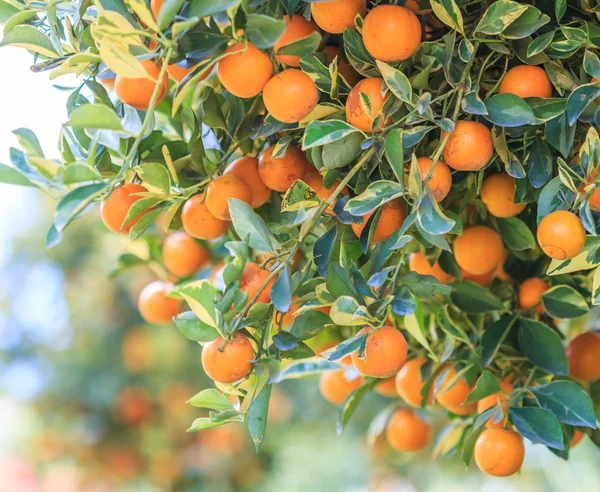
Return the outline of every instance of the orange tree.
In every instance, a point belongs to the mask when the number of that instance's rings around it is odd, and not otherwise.
[[[489,474],[510,475],[522,466],[524,437],[565,458],[584,433],[600,444],[596,418],[600,401],[600,333],[585,329],[599,298],[600,245],[595,232],[600,199],[596,178],[600,162],[599,120],[600,76],[598,6],[594,0],[466,1],[453,0],[333,1],[153,0],[109,0],[25,4],[15,0],[0,2],[5,29],[2,45],[19,45],[36,54],[34,70],[76,74],[81,82],[68,99],[69,118],[60,131],[60,160],[45,158],[34,135],[25,129],[15,131],[23,149],[11,149],[12,166],[0,167],[2,181],[39,187],[59,199],[47,246],[56,244],[69,224],[98,201],[106,227],[135,241],[145,236],[146,253],[122,255],[121,268],[148,262],[164,277],[141,292],[140,311],[153,324],[174,321],[183,335],[202,345],[202,363],[218,388],[202,391],[189,402],[211,412],[191,425],[192,432],[244,420],[258,448],[263,440],[271,386],[287,379],[320,375],[324,397],[340,406],[339,432],[362,400],[372,389],[395,398],[372,423],[371,438],[385,433],[391,446],[407,452],[427,447],[433,432],[422,409],[441,407],[449,422],[437,448],[457,452]],[[209,279],[195,274],[209,259],[222,262]]]

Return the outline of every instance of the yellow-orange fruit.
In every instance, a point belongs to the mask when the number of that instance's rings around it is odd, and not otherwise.
[[[501,281],[506,282],[511,280],[511,276],[506,271],[504,267],[507,259],[509,255],[509,252],[505,249],[504,253],[502,261],[501,261],[496,270],[495,275],[495,276],[501,280]]]
[[[377,128],[373,131],[373,125],[374,121],[380,114],[386,98],[382,94],[383,84],[383,80],[379,78],[368,78],[360,81],[354,86],[350,92],[346,101],[346,115],[348,122],[357,128],[365,132],[379,132],[384,128],[385,124],[382,118]],[[362,102],[361,93],[365,94],[368,98],[370,102],[372,118],[367,111]]]
[[[264,183],[260,177],[258,170],[258,159],[249,156],[245,156],[235,160],[228,165],[223,174],[232,174],[243,180],[247,184],[250,189],[252,197],[250,204],[253,208],[257,208],[261,206],[269,200],[271,196],[271,191]]]
[[[465,271],[464,269],[460,268],[462,279],[470,281],[484,287],[491,285],[496,275],[496,270],[492,270],[488,273],[480,275],[475,275]]]
[[[364,19],[362,34],[365,47],[374,58],[379,60],[389,62],[405,60],[415,54],[420,45],[422,37],[421,25],[415,13],[408,9],[394,5],[379,5],[371,10]]]
[[[374,388],[377,393],[383,396],[393,398],[398,396],[398,393],[396,389],[395,380],[395,376],[383,379],[376,384]]]
[[[275,57],[280,63],[291,66],[296,67],[300,66],[300,57],[295,55],[284,55],[276,54],[281,47],[307,37],[314,32],[318,32],[317,26],[301,15],[293,15],[290,21],[289,15],[284,15],[283,19],[287,24],[287,25],[282,35],[273,46],[275,54]]]
[[[432,266],[424,254],[420,251],[411,254],[409,258],[409,267],[410,271],[415,272],[421,275],[429,275],[435,277],[441,284],[447,284],[453,281],[454,277],[444,272],[437,261]]]
[[[499,401],[504,410],[508,405],[508,398],[505,394],[509,395],[513,393],[514,387],[508,379],[501,382],[500,383],[501,392],[490,395],[482,399],[477,402],[477,413],[480,414],[486,410],[497,405]],[[486,425],[489,429],[494,427],[499,428],[503,427],[503,421],[496,423],[493,422],[493,418],[491,416],[486,423]]]
[[[196,240],[184,232],[179,231],[170,234],[166,239],[163,245],[162,255],[165,266],[170,273],[179,277],[187,277],[198,271],[201,268],[210,265],[210,255],[209,251],[196,242]]]
[[[566,260],[575,257],[583,248],[585,241],[586,234],[580,219],[570,211],[560,210],[551,213],[544,217],[538,226],[537,235],[537,239],[540,246],[544,253],[551,258],[559,260]]]
[[[152,13],[155,20],[158,20],[159,14],[161,9],[163,5],[163,0],[151,0],[150,4],[151,10]]]
[[[342,58],[342,51],[338,48],[334,46],[325,46],[322,51],[326,56],[327,64],[331,64],[336,57],[338,58],[337,65],[339,74],[341,74],[351,87],[357,84],[361,77],[359,73],[353,68],[351,64],[346,61]]]
[[[397,392],[405,402],[414,407],[420,407],[422,400],[421,392],[426,382],[421,378],[421,366],[427,362],[426,357],[417,357],[407,361],[395,377],[395,383]],[[433,401],[433,387],[432,385],[426,403],[430,405]]]
[[[596,183],[595,187],[591,193],[588,198],[588,202],[591,210],[596,211],[596,212],[600,211],[600,183]],[[589,185],[593,183],[595,179],[598,172],[597,170],[591,171],[586,183],[583,183],[580,185],[578,190],[580,194],[585,194],[585,188]],[[576,158],[579,164],[580,159],[578,154]],[[595,101],[600,104],[600,97]]]
[[[575,429],[573,436],[570,443],[570,448],[572,449],[580,443],[584,436],[584,433],[579,430],[580,429]]]
[[[320,377],[319,384],[319,388],[322,395],[327,401],[335,405],[341,405],[350,394],[359,387],[360,387],[364,379],[360,377],[352,377],[345,368],[337,370],[324,372]]]
[[[320,200],[324,201],[330,198],[333,193],[337,188],[340,184],[340,182],[336,181],[332,184],[330,188],[326,188],[323,183],[323,178],[317,171],[306,173],[302,180],[316,192]],[[343,187],[341,194],[346,196],[348,193],[347,187]],[[335,200],[332,205],[333,207],[335,204]]]
[[[265,86],[263,92],[263,98],[265,106],[268,111],[276,120],[286,123],[295,123],[301,120],[309,114],[316,106],[318,102],[318,91],[314,82],[307,74],[297,69],[286,69],[270,79]]]
[[[310,4],[312,17],[315,22],[320,28],[329,33],[336,34],[342,34],[346,28],[355,29],[354,20],[357,15],[364,17],[367,11],[366,0],[333,0],[322,2],[314,2]]]
[[[567,357],[569,365],[569,375],[578,380],[585,382],[594,382],[600,379],[600,332],[590,331],[579,335],[571,341],[566,350]]]
[[[304,175],[306,167],[306,160],[304,155],[300,149],[292,145],[289,145],[283,157],[272,157],[276,146],[271,146],[261,153],[259,157],[258,172],[260,177],[263,182],[269,189],[280,192],[284,192],[288,190],[296,180],[302,179]]]
[[[520,309],[528,309],[536,307],[536,312],[541,314],[544,309],[541,303],[541,295],[550,288],[549,284],[542,279],[533,277],[535,278],[530,278],[523,282],[519,288],[518,295]]]
[[[182,67],[180,64],[171,64],[167,66],[167,73],[175,82],[179,83],[191,72],[196,69],[197,65],[187,68]],[[202,75],[199,79],[198,82],[206,79],[210,74],[212,70],[208,68]]]
[[[378,242],[387,240],[393,233],[401,227],[406,217],[406,208],[403,201],[398,198],[384,204],[382,212],[380,216],[374,233],[372,237],[371,244],[375,244]],[[360,238],[363,231],[369,219],[376,211],[373,211],[363,216],[363,221],[361,224],[353,223],[351,226],[356,236]]]
[[[442,383],[438,392],[436,398],[440,405],[454,413],[460,415],[466,415],[474,412],[477,407],[477,403],[464,404],[467,397],[473,388],[461,377],[453,385],[451,384],[458,373],[455,368],[451,367],[446,373],[443,378]]]
[[[182,210],[181,218],[184,229],[190,236],[200,239],[209,240],[217,239],[224,234],[229,226],[229,222],[218,219],[211,214],[203,201],[203,195],[199,194],[193,196],[187,200]]]
[[[391,417],[386,428],[386,438],[389,445],[395,450],[405,452],[414,452],[419,451],[427,447],[432,440],[433,432],[432,425],[418,414],[415,410],[409,409],[398,409]]]
[[[522,65],[518,65],[509,70],[505,75],[499,87],[499,94],[510,93],[522,98],[534,97],[543,98],[548,98],[552,97],[553,87],[544,69],[538,66]]]
[[[127,183],[115,188],[109,196],[102,201],[100,209],[101,218],[104,224],[110,231],[122,234],[127,234],[131,229],[146,212],[139,215],[127,224],[123,226],[126,217],[131,206],[143,197],[134,195],[135,194],[149,191],[144,186],[133,183]]]
[[[206,190],[206,199],[205,203],[208,210],[215,218],[225,221],[231,220],[228,199],[233,198],[240,200],[248,204],[251,204],[252,196],[250,188],[246,182],[233,174],[225,174],[212,180]]]
[[[223,338],[219,337],[216,339],[205,344],[202,350],[202,365],[205,372],[209,377],[215,381],[222,383],[233,383],[245,377],[252,370],[252,362],[254,358],[254,351],[249,339],[240,332],[236,332],[232,340],[224,342]]]
[[[476,463],[480,470],[489,475],[497,477],[504,477],[512,475],[520,469],[523,463],[525,452],[522,437],[517,433],[511,430],[496,428],[488,428],[477,439],[474,450],[474,458]]]
[[[394,376],[402,367],[406,360],[408,347],[405,338],[396,328],[389,326],[385,326],[373,332],[368,328],[364,328],[359,332],[360,334],[369,333],[367,337],[365,350],[363,355],[364,359],[360,358],[358,352],[352,353],[352,360],[357,370],[362,374],[366,376],[381,378],[388,378]]]
[[[182,302],[178,299],[167,296],[173,289],[173,284],[160,281],[155,281],[143,288],[140,294],[138,302],[138,307],[141,315],[148,323],[155,324],[163,324],[170,323],[174,317],[182,312]]]
[[[450,170],[446,164],[438,160],[430,179],[427,184],[431,190],[434,197],[437,202],[441,202],[448,194],[452,185],[452,176]],[[423,180],[425,180],[433,164],[433,160],[426,157],[417,158],[417,161],[421,174]]]
[[[477,225],[464,229],[462,236],[457,237],[454,244],[454,253],[456,261],[460,267],[469,273],[476,275],[483,275],[495,270],[502,259],[504,254],[504,248],[500,237],[497,232],[486,226]]]
[[[491,132],[486,126],[478,122],[461,120],[456,123],[454,130],[451,134],[445,147],[443,153],[444,162],[453,169],[461,171],[478,171],[488,164],[493,154],[493,142]],[[442,140],[445,138],[446,132],[442,132]]]
[[[247,262],[242,273],[242,276],[240,280],[240,289],[248,295],[247,301],[250,301],[255,296],[262,285],[271,273],[267,270],[261,269],[260,266],[255,263]],[[271,303],[271,290],[276,278],[274,276],[259,294],[255,302],[266,303]]]
[[[489,213],[496,217],[503,218],[513,217],[521,213],[526,208],[526,203],[515,203],[514,199],[515,195],[516,183],[515,178],[505,173],[499,173],[488,176],[484,179],[481,190],[481,198]]]
[[[160,65],[151,60],[144,60],[141,63],[145,71],[152,78],[139,77],[141,78],[130,78],[117,74],[115,81],[115,93],[120,101],[133,107],[139,110],[147,110],[158,79],[160,75],[161,69]],[[155,104],[159,104],[164,98],[168,89],[168,75],[165,73],[159,85],[158,94]]]
[[[260,50],[253,44],[248,41],[246,50],[244,43],[236,43],[228,47],[224,53],[233,53],[220,60],[218,63],[217,73],[219,80],[226,90],[235,96],[243,98],[250,98],[260,94],[271,77],[273,73],[273,65],[268,55]],[[234,52],[244,50],[239,53]]]

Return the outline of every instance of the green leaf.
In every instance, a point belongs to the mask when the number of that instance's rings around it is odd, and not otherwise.
[[[301,57],[309,55],[316,51],[321,43],[322,37],[320,33],[316,31],[305,37],[279,47],[276,52],[277,55],[292,55]]]
[[[294,363],[287,366],[282,370],[277,379],[277,382],[290,379],[299,379],[318,375],[331,370],[337,370],[342,367],[337,363],[323,359],[316,361],[310,361]]]
[[[0,46],[17,46],[38,54],[48,58],[60,57],[57,51],[49,37],[40,30],[28,25],[19,25],[4,33],[4,37],[0,43]]]
[[[509,409],[509,413],[511,420],[521,435],[533,442],[543,444],[552,448],[559,449],[564,449],[563,434],[559,421],[552,414],[541,408],[525,407],[513,407]]]
[[[241,3],[241,0],[192,0],[191,4],[190,13],[190,17],[205,17],[213,15],[217,13],[224,12],[228,9],[232,8]]]
[[[553,317],[561,319],[567,319],[576,318],[584,315],[589,312],[589,307],[583,296],[570,286],[564,285],[559,285],[551,288],[542,295],[542,303],[546,312]]]
[[[501,391],[501,388],[497,378],[491,372],[486,370],[481,375],[478,379],[475,388],[470,392],[465,401],[464,404],[468,404],[473,403]]]
[[[138,173],[141,179],[150,186],[158,188],[167,196],[170,192],[171,182],[168,170],[164,165],[154,162],[148,162],[134,168],[134,171]]]
[[[199,280],[176,287],[175,292],[178,294],[187,302],[194,313],[200,321],[216,330],[219,328],[219,319],[215,304],[215,297],[216,293],[215,289],[208,280]]]
[[[209,429],[222,426],[234,422],[239,422],[243,421],[243,416],[239,415],[228,419],[220,420],[213,420],[210,418],[204,417],[196,419],[192,424],[187,430],[187,432],[197,432],[203,430]]]
[[[393,181],[377,181],[370,184],[364,192],[357,196],[349,200],[344,209],[351,214],[355,216],[362,216],[368,214],[382,205],[390,201],[403,195],[404,191],[404,187],[398,183]]]
[[[538,401],[541,407],[553,414],[560,422],[575,426],[584,426],[597,428],[596,418],[594,412],[592,402],[587,392],[579,385],[571,381],[564,380],[551,382],[547,384],[530,388],[530,390],[534,395]]]
[[[362,151],[361,144],[365,140],[365,136],[359,132],[354,132],[339,140],[324,146],[322,152],[322,157],[324,168],[330,170],[344,167],[354,161],[359,156]]]
[[[23,186],[34,186],[24,175],[15,168],[4,164],[0,164],[0,182],[8,184]]]
[[[271,301],[277,310],[286,313],[288,312],[292,301],[292,280],[289,271],[289,267],[286,265],[279,274],[271,290]]]
[[[197,316],[191,311],[186,311],[174,318],[176,326],[180,333],[188,339],[197,342],[208,342],[214,340],[220,336],[217,330],[213,327],[199,320]]]
[[[402,139],[403,137],[403,130],[399,128],[395,128],[389,131],[385,139],[385,155],[399,183],[403,185],[404,179],[404,152]]]
[[[305,130],[302,145],[303,150],[332,143],[359,131],[355,127],[344,121],[338,120],[325,120],[327,121],[314,120],[309,123]]]
[[[267,421],[267,416],[272,385],[268,382],[262,389],[249,406],[247,416],[247,424],[257,452],[259,451],[263,441],[266,429]]]
[[[330,361],[334,361],[339,360],[346,356],[358,351],[359,354],[363,352],[365,347],[368,335],[367,333],[363,333],[345,340],[333,348],[322,353],[321,355],[325,357]]]
[[[524,38],[533,34],[543,26],[549,23],[551,19],[548,15],[544,14],[539,10],[532,6],[526,6],[527,10],[523,13],[503,31],[503,37],[510,39],[519,39]],[[528,51],[528,55],[529,57],[533,56]]]
[[[452,290],[450,296],[453,303],[461,310],[470,313],[479,314],[496,311],[504,310],[504,306],[502,302],[487,289],[480,286],[469,281],[461,281],[451,284]]]
[[[586,49],[584,56],[583,65],[584,69],[589,75],[593,77],[600,78],[600,58],[596,54],[591,51]]]
[[[488,366],[494,358],[500,346],[503,344],[514,325],[514,324],[517,319],[517,315],[510,315],[499,319],[486,328],[481,339],[482,353],[482,361],[485,366]]]
[[[489,113],[484,117],[491,122],[501,127],[516,127],[535,124],[536,120],[534,113],[528,104],[523,99],[513,94],[508,93],[504,94],[498,94],[491,97],[485,101],[486,108]]]
[[[498,0],[491,5],[486,11],[483,17],[475,29],[475,32],[491,35],[497,35],[503,33],[505,29],[518,19],[527,9],[527,6],[517,2],[508,0]]]
[[[316,310],[310,310],[295,316],[292,325],[288,331],[300,340],[305,340],[316,336],[327,325],[332,323],[330,317],[324,313]]]
[[[410,335],[414,337],[420,345],[424,347],[429,353],[431,357],[435,360],[437,360],[437,355],[432,350],[428,340],[427,341],[425,327],[422,322],[421,324],[419,317],[414,314],[409,314],[404,317],[404,322],[406,329]]]
[[[215,389],[210,388],[202,391],[186,402],[197,408],[204,408],[217,411],[228,411],[235,410],[233,405],[222,393]]]
[[[245,32],[249,39],[257,48],[262,49],[271,48],[279,39],[282,35],[287,25],[283,20],[278,19],[262,14],[248,14],[246,28]]]
[[[567,101],[567,111],[568,121],[571,126],[575,124],[580,116],[590,103],[596,99],[600,94],[600,86],[593,82],[594,83],[587,84],[577,87],[570,95]]]
[[[451,231],[457,223],[445,215],[442,211],[438,203],[433,197],[431,189],[427,186],[425,189],[426,191],[417,210],[417,220],[422,229],[433,235],[442,235]]]
[[[446,295],[451,291],[451,287],[440,283],[436,278],[430,275],[421,275],[415,272],[408,272],[398,278],[398,286],[403,286],[407,288],[417,297],[421,299],[427,298],[436,295]]]
[[[337,297],[337,299],[331,307],[330,316],[334,323],[341,326],[363,326],[366,324],[372,324],[377,322],[377,319],[371,316],[367,308],[359,303],[354,297],[348,296]],[[328,273],[328,282],[330,276]]]
[[[94,183],[96,184],[85,185],[71,191],[58,202],[55,213],[54,224],[58,232],[62,232],[69,223],[76,217],[102,193],[108,187],[107,183]]]
[[[528,226],[521,220],[515,217],[509,217],[511,218],[497,220],[498,230],[505,244],[512,251],[524,251],[536,248],[537,244],[532,232]]]
[[[275,253],[275,248],[279,248],[280,245],[271,232],[261,217],[247,204],[235,198],[230,198],[228,201],[233,226],[239,236],[243,240],[248,237],[250,246],[261,252],[266,252]]]
[[[390,90],[397,98],[406,103],[412,104],[412,88],[409,79],[400,71],[383,62],[378,60],[376,63],[386,84]]]
[[[519,346],[522,353],[535,365],[541,369],[551,374],[564,375],[568,375],[568,364],[566,355],[560,339],[554,331],[544,324],[540,322],[528,319],[521,319],[519,323]]]
[[[532,57],[542,52],[549,46],[552,41],[554,37],[555,31],[550,31],[536,37],[534,41],[528,46],[527,51],[527,56]]]
[[[431,6],[435,14],[443,23],[456,30],[464,34],[463,18],[460,10],[455,0],[431,0]]]
[[[337,434],[340,435],[353,414],[360,403],[376,382],[376,378],[358,388],[349,395],[343,403],[341,407],[336,429]]]
[[[107,106],[102,104],[83,104],[72,111],[69,119],[65,124],[74,128],[79,129],[89,128],[96,129],[103,129],[117,131],[123,131],[123,127],[119,118],[115,111]]]

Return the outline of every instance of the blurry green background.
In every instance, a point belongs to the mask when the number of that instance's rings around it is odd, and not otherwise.
[[[587,439],[571,453],[571,462],[564,462],[542,447],[529,445],[522,473],[509,479],[492,479],[481,474],[473,467],[467,471],[456,456],[431,460],[431,450],[411,457],[389,451],[383,441],[369,449],[365,434],[371,418],[389,402],[373,393],[360,406],[344,435],[335,436],[336,409],[320,398],[316,381],[290,381],[280,385],[272,397],[267,435],[262,451],[257,455],[244,426],[225,426],[195,435],[184,431],[201,412],[185,404],[186,400],[210,384],[200,368],[200,347],[180,336],[174,326],[155,327],[144,324],[135,309],[137,293],[154,275],[141,267],[109,279],[118,257],[130,247],[125,239],[104,232],[96,210],[69,227],[61,244],[49,251],[43,247],[55,204],[35,190],[0,184],[0,475],[0,491],[90,491],[137,490],[226,491],[230,490],[275,491],[465,491],[600,491],[600,453]],[[8,162],[9,146],[17,144],[10,131],[20,127],[31,128],[37,134],[48,157],[56,156],[55,143],[61,123],[66,120],[64,105],[68,92],[53,87],[47,75],[29,72],[30,57],[24,50],[3,47],[0,51],[0,66],[12,68],[1,77],[0,162]]]

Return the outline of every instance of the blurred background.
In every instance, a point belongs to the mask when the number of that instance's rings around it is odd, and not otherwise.
[[[342,436],[335,436],[336,409],[321,398],[316,381],[286,381],[272,394],[267,435],[261,452],[257,454],[245,427],[230,425],[195,434],[184,431],[202,413],[186,404],[186,400],[210,384],[200,368],[200,347],[181,336],[173,326],[153,327],[143,323],[135,308],[138,291],[154,277],[150,270],[139,267],[110,278],[120,254],[131,248],[126,238],[104,233],[96,209],[68,228],[61,244],[47,251],[43,242],[56,204],[34,189],[0,184],[0,477],[0,491],[110,491],[114,490],[249,491],[465,491],[600,491],[600,454],[587,439],[573,451],[568,464],[541,447],[529,445],[522,473],[507,480],[485,477],[473,467],[466,471],[458,457],[431,458],[431,451],[411,456],[391,452],[383,441],[369,448],[365,435],[372,417],[389,402],[374,393],[365,399]],[[31,57],[22,49],[1,48],[0,65],[11,70],[0,78],[0,162],[8,163],[9,148],[17,143],[11,131],[22,126],[34,130],[48,158],[57,157],[56,142],[61,124],[66,120],[65,102],[74,80],[49,81],[48,75],[30,72]]]

